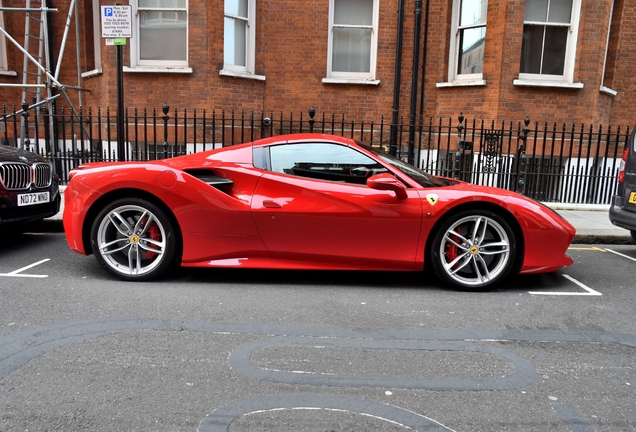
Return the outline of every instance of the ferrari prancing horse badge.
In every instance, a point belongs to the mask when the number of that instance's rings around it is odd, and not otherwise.
[[[427,194],[426,197],[427,200],[430,205],[433,206],[438,202],[438,195],[436,194]]]

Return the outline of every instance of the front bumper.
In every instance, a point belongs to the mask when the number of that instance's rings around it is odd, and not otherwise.
[[[58,185],[56,184],[45,190],[37,190],[37,192],[49,191],[51,199],[51,201],[47,203],[21,207],[17,205],[17,197],[19,193],[4,193],[0,195],[0,225],[18,224],[36,221],[53,216],[59,212],[60,208],[61,198]]]

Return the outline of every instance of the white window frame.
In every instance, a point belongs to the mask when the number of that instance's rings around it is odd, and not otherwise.
[[[132,7],[133,21],[133,32],[132,37],[129,41],[130,47],[130,68],[124,67],[124,72],[182,72],[191,73],[192,69],[189,66],[189,0],[186,0],[186,8],[167,9],[176,11],[186,12],[186,60],[141,60],[139,45],[140,40],[138,36],[140,33],[140,15],[139,11],[149,10],[166,11],[167,8],[140,8],[138,5],[138,0],[129,0]]]
[[[94,69],[82,71],[81,77],[88,77],[103,73],[102,72],[101,55],[101,13],[100,0],[91,0],[92,4],[92,25],[93,29],[94,65]]]
[[[256,79],[259,80],[265,80],[265,76],[255,74],[255,57],[256,35],[256,0],[248,0],[247,21],[246,29],[245,66],[224,63],[223,68],[220,72],[220,75],[233,76]],[[235,19],[244,19],[224,12],[224,23],[226,16]],[[224,48],[224,58],[225,56],[225,46]]]
[[[612,5],[610,11],[610,18],[607,30],[606,42],[605,49],[603,65],[603,71],[601,79],[601,85],[599,89],[602,93],[605,93],[611,96],[617,96],[618,92],[615,90],[605,86],[605,77],[607,70],[607,58],[609,53],[610,45],[610,39],[612,27],[614,23],[614,11],[615,3],[616,2],[612,1]]]
[[[451,32],[452,38],[450,46],[448,78],[450,83],[465,82],[471,82],[477,85],[480,84],[485,84],[483,81],[483,73],[461,74],[457,72],[459,64],[459,55],[462,48],[460,47],[461,39],[460,34],[462,30],[480,27],[487,27],[488,24],[486,16],[486,25],[476,25],[460,26],[460,7],[462,0],[453,0],[452,19],[452,23]]]
[[[371,29],[370,64],[370,70],[368,73],[364,72],[344,72],[332,70],[333,40],[335,0],[329,0],[329,26],[328,41],[327,64],[327,77],[322,80],[325,83],[350,83],[373,84],[377,85],[380,81],[376,79],[377,53],[379,22],[379,0],[373,0],[372,22]],[[370,28],[367,26],[346,26],[349,27]]]
[[[524,26],[527,24],[569,26],[564,63],[564,71],[563,75],[551,75],[543,74],[519,73],[519,79],[514,81],[516,85],[523,85],[525,84],[532,85],[533,82],[539,84],[543,83],[548,84],[551,82],[559,83],[572,84],[577,88],[583,87],[574,83],[574,73],[580,16],[581,0],[572,0],[572,8],[570,24],[561,23],[526,22],[524,18]]]

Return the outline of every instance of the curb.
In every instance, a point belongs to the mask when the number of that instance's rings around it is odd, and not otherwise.
[[[574,204],[563,203],[543,202],[544,205],[554,210],[559,211],[596,211],[609,212],[610,206],[609,204],[580,204],[572,203]]]
[[[621,232],[614,233],[608,230],[601,230],[597,233],[587,232],[584,229],[576,233],[571,244],[612,244],[617,245],[628,244],[633,245],[633,241],[631,236],[628,231],[625,231],[626,235]]]

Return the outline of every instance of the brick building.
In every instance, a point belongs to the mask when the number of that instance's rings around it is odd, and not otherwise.
[[[413,100],[418,114],[435,118],[456,117],[460,112],[477,119],[517,121],[529,116],[535,121],[595,124],[633,125],[636,108],[631,99],[636,67],[635,36],[636,0],[325,0],[310,2],[287,0],[130,0],[133,20],[133,36],[123,49],[125,105],[159,110],[165,101],[172,108],[305,112],[313,106],[317,112],[336,113],[358,121],[390,119],[393,114],[408,118]],[[93,107],[116,107],[116,48],[101,37],[101,6],[113,5],[115,1],[83,0],[72,15],[59,76],[74,104],[80,104],[76,86],[83,88],[81,105]],[[71,1],[67,0],[30,1],[34,8],[44,3],[58,12],[47,12],[52,72],[57,64]],[[4,34],[0,36],[0,84],[22,84],[24,55]],[[19,44],[24,45],[26,12],[7,9],[26,7],[27,0],[1,0],[0,24]],[[19,87],[2,87],[0,104],[19,105],[23,96]],[[37,24],[32,21],[30,33],[35,35]],[[414,40],[419,18],[420,37]],[[417,49],[419,65],[412,65]]]

